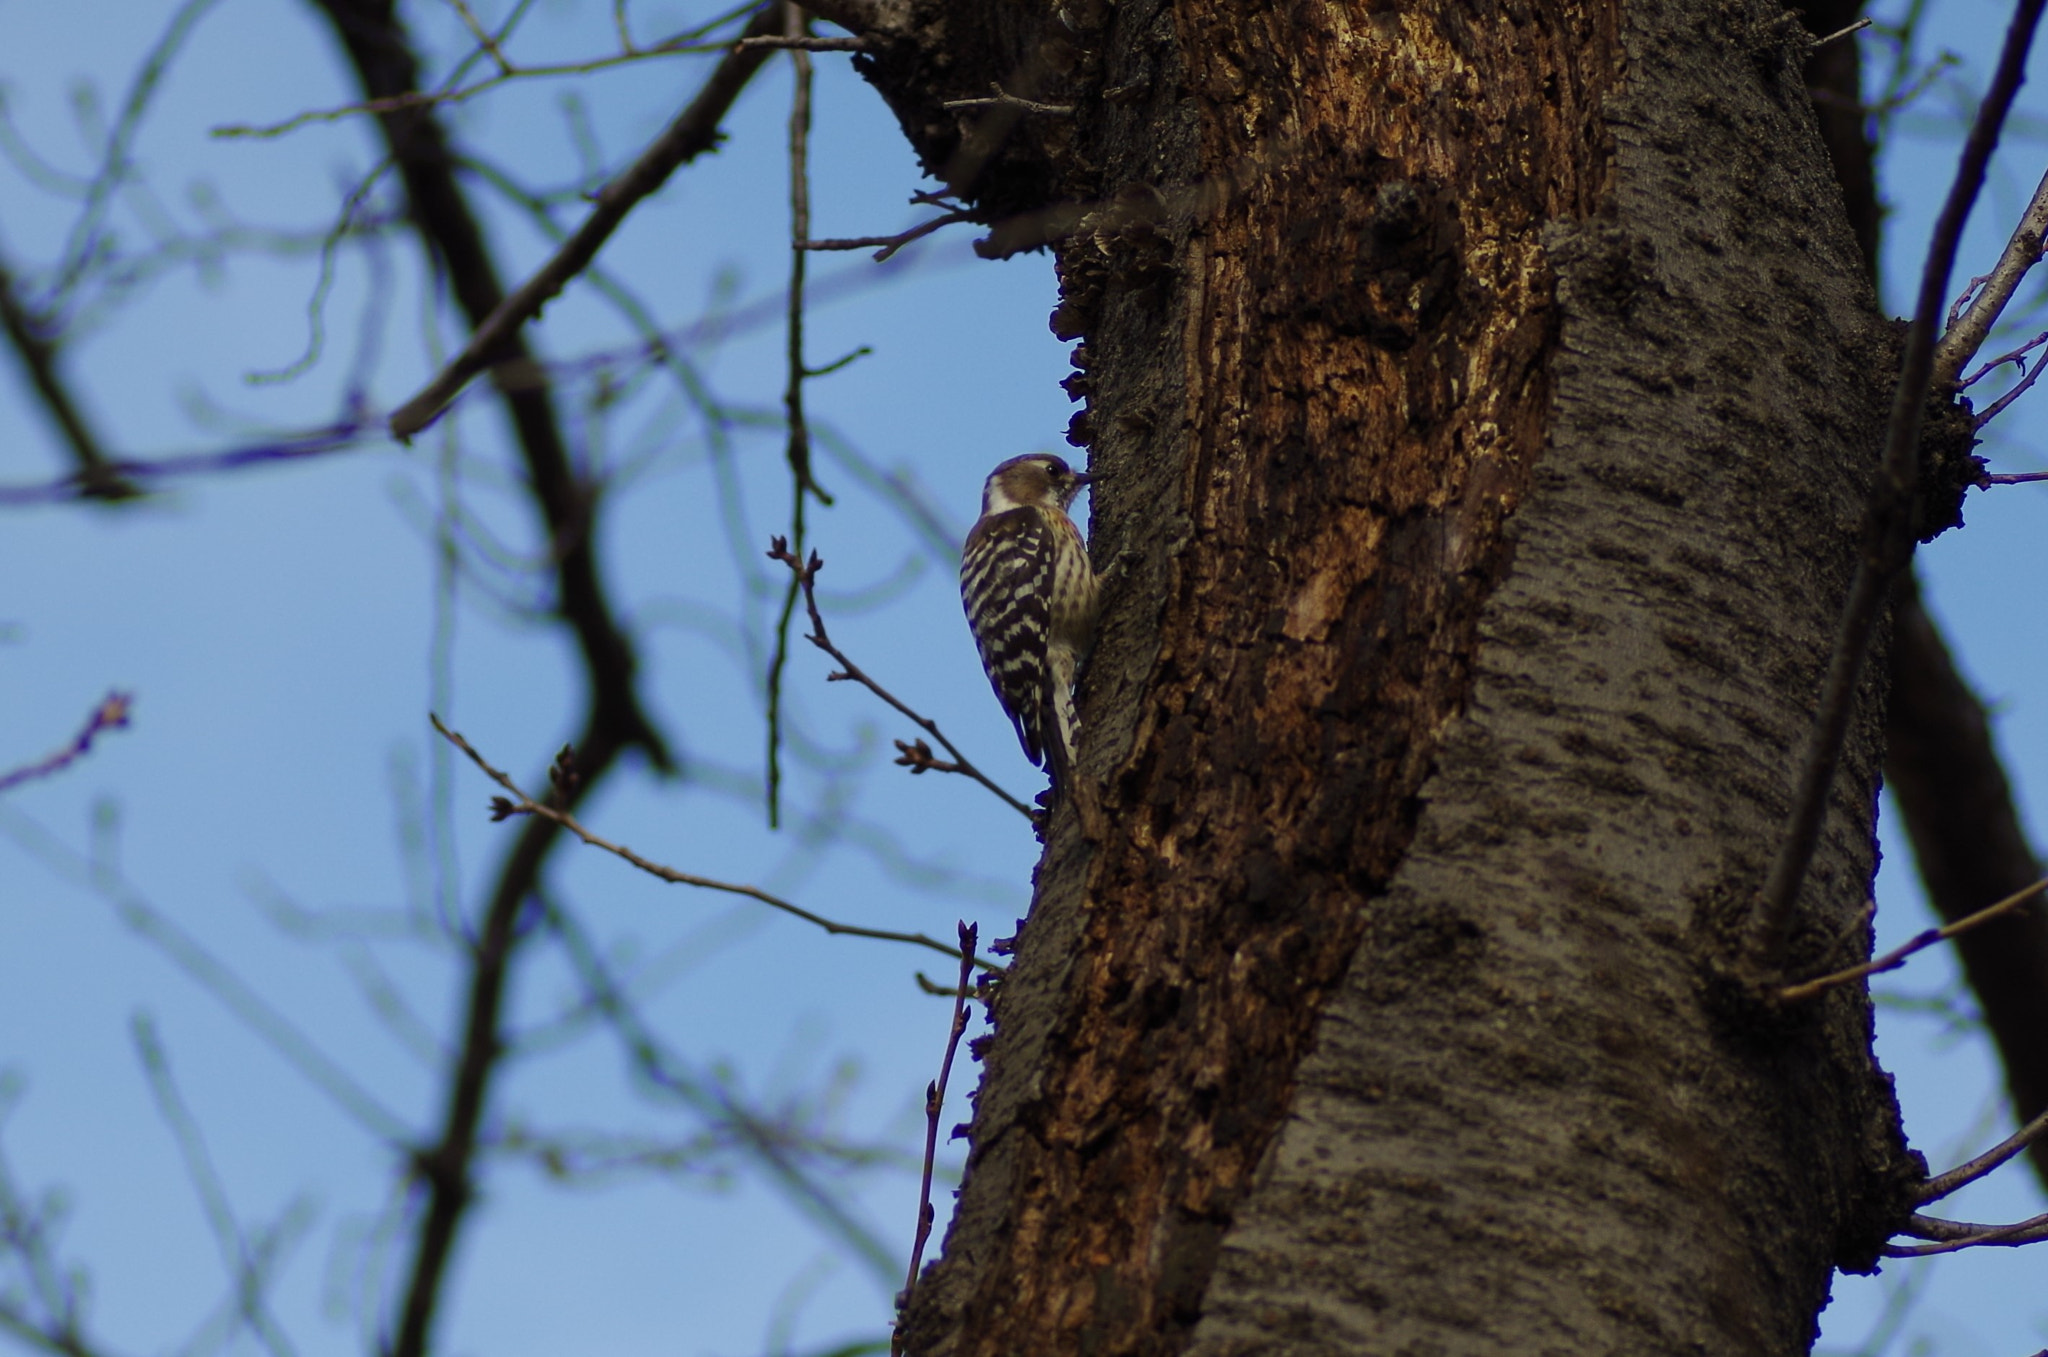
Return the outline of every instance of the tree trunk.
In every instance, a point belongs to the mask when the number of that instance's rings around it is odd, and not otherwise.
[[[1058,236],[1061,334],[1079,338],[1075,440],[1090,448],[1098,558],[1143,553],[1113,593],[1082,697],[1084,771],[1100,780],[1109,833],[1097,844],[1057,818],[996,1016],[956,1220],[905,1321],[912,1354],[1805,1352],[1834,1266],[1869,1267],[1921,1168],[1904,1148],[1860,989],[1779,1013],[1728,977],[1744,914],[1775,844],[1853,556],[1894,363],[1800,77],[1803,31],[1761,0],[1275,5],[1265,0],[1071,0],[1056,19],[1014,6],[906,6],[865,63],[930,165],[1002,213],[993,249]],[[1837,784],[1793,948],[1802,973],[1865,950],[1880,710],[1870,695]],[[963,125],[932,111],[997,83],[1072,117],[1002,109]]]

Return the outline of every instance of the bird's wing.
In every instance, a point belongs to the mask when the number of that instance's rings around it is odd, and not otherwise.
[[[962,600],[986,671],[1001,704],[1012,719],[1027,757],[1036,765],[1044,763],[1047,727],[1052,716],[1047,662],[1056,545],[1043,515],[1027,507],[984,516],[971,529],[963,550],[961,573]]]

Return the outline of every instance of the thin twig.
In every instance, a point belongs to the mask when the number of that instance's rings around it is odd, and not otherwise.
[[[941,106],[949,110],[999,107],[1048,116],[1072,116],[1075,111],[1074,106],[1039,102],[1008,93],[997,83],[991,83],[992,96],[945,101]]]
[[[471,10],[465,0],[447,0],[483,51],[488,54],[501,73],[509,76],[517,73],[518,69],[506,56],[497,38],[487,30]]]
[[[963,774],[968,771],[962,764],[938,759],[924,739],[920,738],[912,741],[894,740],[899,756],[893,761],[896,765],[908,768],[913,775],[929,772]]]
[[[97,256],[104,237],[101,229],[121,187],[128,181],[136,168],[130,154],[144,124],[146,111],[160,89],[176,55],[207,12],[219,0],[183,0],[149,51],[128,90],[101,160],[86,193],[84,204],[67,237],[63,258],[49,295],[61,298],[73,288]]]
[[[801,590],[813,631],[806,638],[840,665],[840,671],[828,675],[828,681],[852,681],[861,684],[938,741],[955,760],[952,766],[931,765],[934,770],[958,772],[972,778],[1029,819],[1038,818],[1031,809],[986,776],[942,733],[935,721],[920,715],[872,678],[831,641],[814,597],[814,578],[824,562],[814,550],[807,561],[800,561],[789,549],[786,539],[774,537],[768,556],[789,566]],[[926,770],[910,764],[907,757],[897,760],[917,772]]]
[[[2044,331],[2010,351],[1984,361],[1975,372],[1958,380],[1956,385],[1959,391],[1968,389],[2000,367],[2008,363],[2016,364],[2024,375],[2026,371],[2026,356],[2048,342],[2048,331]]]
[[[635,1069],[648,1085],[677,1101],[732,1137],[737,1146],[753,1157],[798,1209],[826,1226],[881,1280],[893,1273],[893,1262],[885,1245],[802,1160],[813,1151],[795,1128],[755,1111],[717,1079],[700,1074],[659,1038],[604,962],[600,952],[567,911],[544,899],[545,917],[577,971],[589,999],[621,1041]]]
[[[183,1100],[153,1020],[140,1013],[131,1022],[132,1037],[159,1112],[177,1146],[214,1238],[220,1261],[230,1280],[229,1304],[237,1318],[274,1357],[287,1357],[292,1349],[266,1302],[265,1294],[271,1279],[262,1250],[254,1249],[236,1217],[197,1120]]]
[[[803,35],[799,36],[764,36],[744,38],[731,45],[731,51],[768,50],[795,50],[809,52],[858,52],[871,50],[872,44],[860,37],[840,38]]]
[[[2022,484],[2043,481],[2048,481],[2048,472],[1989,474],[1984,478],[1986,484]]]
[[[1784,988],[1778,998],[1785,1003],[1798,1002],[1840,985],[1870,975],[1897,969],[1912,955],[2019,908],[2048,888],[2047,877],[1975,913],[1940,927],[1924,930],[1909,941],[1868,962]]]
[[[1933,380],[1937,388],[1956,379],[1985,341],[2027,273],[2042,256],[2044,236],[2048,236],[2048,175],[2043,176],[1992,272],[1980,280],[1982,287],[1973,287],[1959,318],[1953,320],[1934,351]]]
[[[827,934],[853,936],[920,946],[957,959],[961,954],[954,948],[923,934],[874,929],[832,920],[754,886],[728,882],[681,871],[649,860],[627,847],[597,835],[560,807],[532,799],[505,773],[491,764],[463,737],[430,712],[430,720],[436,731],[472,761],[479,769],[510,794],[513,799],[495,798],[491,806],[494,821],[519,816],[536,816],[553,822],[590,846],[613,854],[644,872],[666,882],[743,896],[757,901],[823,929]],[[974,964],[991,971],[1001,969],[992,963],[975,960]]]
[[[1934,336],[1964,224],[1982,185],[1989,160],[2024,75],[2025,64],[2046,0],[2018,0],[1996,71],[1969,133],[1951,189],[1934,227],[1888,423],[1881,468],[1867,505],[1861,552],[1833,644],[1829,669],[1801,762],[1791,819],[1758,901],[1748,946],[1750,964],[1765,975],[1782,972],[1799,894],[1816,847],[1856,699],[1862,668],[1891,577],[1909,556],[1913,530],[1912,506],[1919,479],[1919,438],[1934,366]]]
[[[72,480],[81,496],[105,500],[131,499],[142,492],[116,473],[84,413],[60,377],[58,347],[19,296],[10,270],[0,261],[0,325],[15,350],[41,402],[62,433],[78,469]]]
[[[1973,417],[1972,430],[1981,428],[2003,411],[2035,384],[2040,377],[2044,368],[2048,368],[2048,363],[2037,363],[2021,380],[1983,411]]]
[[[83,471],[40,483],[0,485],[0,507],[38,506],[101,497],[95,486],[108,474],[136,486],[138,494],[152,482],[178,476],[237,470],[248,467],[301,460],[353,450],[384,439],[381,424],[366,414],[352,414],[331,426],[267,443],[212,452],[186,454],[156,459],[111,459],[94,472]]]
[[[209,134],[218,139],[273,140],[309,125],[340,121],[355,117],[432,108],[460,103],[515,81],[593,74],[641,61],[676,56],[735,52],[741,44],[727,41],[696,41],[707,31],[733,16],[728,15],[650,46],[623,48],[620,52],[582,60],[523,66],[498,58],[499,72],[467,85],[455,84],[440,90],[414,90],[323,109],[309,110],[269,124],[224,124],[213,127]]]
[[[102,699],[78,734],[67,746],[44,759],[0,776],[0,793],[27,782],[55,774],[86,755],[99,735],[104,731],[127,728],[133,703],[132,695],[115,690]]]
[[[901,1316],[907,1314],[916,1285],[924,1251],[936,1217],[931,1198],[939,1129],[946,1087],[967,1020],[971,961],[977,950],[978,927],[962,920],[957,926],[962,959],[948,1039],[938,1080],[928,1085],[926,1104],[927,1124],[922,1169],[919,1213],[906,1281],[899,1306],[899,1320],[892,1337],[892,1353],[902,1353]]]
[[[1866,15],[1853,23],[1815,40],[1811,47],[1816,51],[1872,26],[1874,20]]]
[[[948,225],[972,220],[972,214],[965,210],[954,210],[930,219],[895,235],[805,240],[799,248],[816,251],[842,251],[879,247],[873,258],[878,262],[885,261],[906,246]]]
[[[790,260],[786,304],[786,382],[783,400],[786,428],[786,458],[792,481],[791,536],[800,555],[806,542],[806,500],[813,496],[828,507],[832,501],[815,483],[812,472],[810,437],[804,409],[804,382],[809,373],[804,354],[805,281],[808,256],[803,245],[809,234],[808,137],[811,120],[812,68],[808,53],[800,48],[790,51],[793,74],[792,102],[788,128],[790,219]],[[782,725],[782,678],[788,655],[789,632],[799,587],[794,578],[788,584],[776,624],[774,648],[767,677],[767,768],[765,789],[769,828],[779,828]],[[782,5],[786,40],[807,37],[809,16],[795,3]]]
[[[963,994],[970,1000],[983,997],[974,989],[963,990],[959,985],[942,985],[932,980],[922,970],[914,973],[913,979],[922,993],[937,997],[955,998]]]
[[[424,388],[390,417],[392,435],[403,440],[425,428],[472,378],[502,356],[504,342],[584,269],[633,208],[657,190],[676,169],[717,146],[720,136],[719,125],[740,92],[768,58],[767,51],[728,52],[696,97],[641,156],[597,194],[591,215],[545,265],[506,298],[475,329],[468,344]],[[771,35],[780,24],[780,15],[771,7],[751,21],[747,36]]]
[[[1991,1246],[2015,1247],[2048,1239],[2048,1213],[2003,1226],[1954,1221],[1915,1214],[1901,1233],[1918,1238],[1939,1241],[1920,1245],[1889,1245],[1880,1250],[1884,1257],[1921,1257],[1955,1252],[1968,1247]]]
[[[121,921],[219,1002],[369,1134],[390,1147],[403,1144],[411,1131],[409,1120],[388,1109],[232,968],[150,901],[107,862],[89,858],[50,835],[26,816],[0,815],[0,832],[55,872],[101,898]]]
[[[438,1094],[439,1107],[408,1158],[407,1213],[387,1231],[395,1248],[402,1228],[411,1257],[398,1265],[381,1346],[389,1357],[426,1357],[451,1267],[478,1194],[480,1140],[505,1062],[508,1005],[527,938],[532,898],[564,834],[559,824],[533,816],[505,846],[477,911],[458,920],[462,967],[456,983],[460,1033]],[[627,751],[638,748],[658,770],[670,770],[674,760],[638,695],[635,640],[617,618],[599,567],[595,545],[601,538],[601,498],[572,456],[549,391],[499,388],[523,467],[522,487],[546,532],[554,586],[553,616],[575,644],[588,679],[577,741],[585,790],[607,776]],[[472,331],[505,304],[498,267],[457,173],[459,158],[431,109],[417,108],[381,116],[378,130],[405,186],[408,215]],[[399,98],[422,89],[418,55],[388,0],[319,0],[367,98]],[[514,328],[493,356],[530,362],[524,337]]]
[[[1928,1179],[1914,1195],[1915,1204],[1924,1204],[1952,1194],[1961,1188],[1984,1177],[2048,1135],[2048,1112],[2044,1112],[1994,1148],[1945,1173]]]
[[[1888,652],[1890,686],[1885,705],[1885,781],[1910,842],[1926,895],[1941,921],[1959,920],[2048,872],[2030,843],[1995,748],[1989,713],[1962,676],[1909,573],[1896,587]],[[2048,908],[2032,907],[1996,926],[1957,937],[1952,946],[1965,978],[1979,997],[1982,1023],[1997,1046],[2017,1121],[2025,1122],[2048,1107],[2048,1003]],[[2048,1142],[2042,1142],[2029,1155],[2037,1175],[2048,1175]],[[1959,1019],[1947,999],[1937,999],[1940,1014],[1952,1023]]]

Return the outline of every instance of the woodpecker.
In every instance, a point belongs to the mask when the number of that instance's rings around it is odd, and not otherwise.
[[[986,672],[1032,763],[1048,767],[1062,791],[1069,790],[1076,729],[1073,690],[1078,668],[1092,641],[1098,605],[1098,582],[1080,532],[1066,512],[1075,495],[1093,479],[1052,454],[1034,453],[1006,460],[993,470],[984,484],[980,516],[966,538],[960,572],[963,604]]]

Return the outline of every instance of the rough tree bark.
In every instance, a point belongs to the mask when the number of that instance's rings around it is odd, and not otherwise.
[[[1002,990],[956,1220],[904,1323],[911,1353],[1804,1352],[1833,1267],[1867,1268],[1923,1168],[1904,1145],[1860,990],[1784,1014],[1750,1003],[1725,966],[1778,831],[1853,555],[1861,497],[1878,448],[1892,355],[1801,79],[1805,33],[1769,0],[1433,0],[1412,6],[1212,0],[969,6],[820,4],[869,36],[866,67],[932,170],[989,211],[994,249],[1055,235],[1064,295],[1053,328],[1083,342],[1070,388],[1090,402],[1072,431],[1097,473],[1096,552],[1144,554],[1112,599],[1083,695],[1083,767],[1101,780],[1111,833],[1092,844],[1060,817]],[[1835,791],[1793,949],[1801,971],[1863,948],[1881,704],[1870,693]],[[943,113],[992,83],[1074,115]]]

